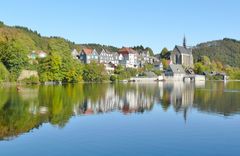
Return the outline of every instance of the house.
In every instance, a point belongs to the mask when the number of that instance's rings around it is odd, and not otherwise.
[[[138,53],[134,50],[130,48],[122,47],[124,48],[122,48],[118,51],[119,55],[122,55],[121,59],[120,57],[120,61],[119,63],[124,66],[130,68],[135,68],[139,66],[138,57]]]
[[[119,52],[112,52],[112,58],[111,63],[115,64],[113,65],[118,65],[119,63],[119,61],[120,57],[119,59],[120,55],[117,53]]]
[[[163,71],[163,66],[162,62],[158,61],[159,62],[154,62],[153,65],[154,65],[154,69],[157,70]]]
[[[34,60],[38,58],[43,58],[47,57],[47,53],[41,50],[35,50],[37,51],[32,51],[28,56],[29,58]]]
[[[116,67],[116,65],[114,65],[114,64],[110,62],[111,63],[104,64],[106,71],[110,72],[111,73],[112,71],[113,73]]]
[[[99,55],[99,63],[101,63],[105,64],[109,63],[109,54],[103,49],[101,49],[103,50],[98,53]]]
[[[87,48],[83,48],[79,56],[80,61],[84,63],[88,64],[94,61],[94,62],[98,62],[99,60],[99,56],[98,52],[94,49]]]
[[[185,36],[184,39],[183,46],[175,46],[175,47],[171,54],[170,58],[173,64],[180,64],[184,66],[185,67],[192,67],[193,65],[193,59],[192,50],[188,48],[187,49]]]
[[[74,59],[78,59],[79,55],[78,51],[75,49],[71,52],[71,54]]]
[[[177,80],[183,80],[183,79],[186,74],[185,70],[184,70],[182,65],[178,64],[170,64],[168,69],[165,71],[165,75],[166,79]]]

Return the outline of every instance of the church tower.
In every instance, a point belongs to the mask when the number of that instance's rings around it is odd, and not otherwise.
[[[184,34],[183,43],[183,47],[186,48],[187,48],[186,43],[186,38]]]

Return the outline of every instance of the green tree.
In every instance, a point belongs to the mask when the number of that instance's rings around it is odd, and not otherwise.
[[[50,53],[49,56],[41,61],[39,66],[40,80],[41,82],[52,81],[62,81],[63,79],[63,75],[61,71],[62,61],[61,57],[59,55],[52,53]]]
[[[108,75],[105,69],[105,66],[103,64],[99,64],[95,62],[91,62],[90,64],[86,64],[84,69],[83,70],[83,77],[84,81],[91,82],[101,82],[105,80],[108,80]]]
[[[168,53],[168,49],[166,47],[164,48],[163,48],[160,54],[162,57],[166,55]]]
[[[9,77],[9,73],[5,66],[0,62],[0,82],[7,81],[8,81]]]
[[[5,44],[1,43],[0,44],[0,60],[6,67],[9,71],[13,80],[16,80],[18,77],[22,69],[26,66],[27,66],[28,62],[28,58],[27,57],[26,52],[22,46],[17,44],[16,42],[12,42],[8,43]]]
[[[165,70],[169,67],[168,60],[164,59],[161,60],[163,65],[163,69],[165,69]]]

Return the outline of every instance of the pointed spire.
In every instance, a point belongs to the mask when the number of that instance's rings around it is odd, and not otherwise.
[[[187,48],[186,43],[186,38],[184,34],[183,43],[183,47]]]

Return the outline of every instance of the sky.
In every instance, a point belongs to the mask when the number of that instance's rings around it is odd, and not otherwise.
[[[240,0],[37,0],[2,0],[0,3],[0,20],[6,24],[11,26],[16,25],[25,26],[33,30],[36,30],[44,36],[60,36],[77,43],[96,43],[117,46],[117,47],[141,45],[151,47],[155,53],[159,53],[163,47],[167,47],[170,51],[176,45],[181,45],[185,34],[188,46],[193,46],[199,43],[213,40],[222,39],[226,37],[240,40]]]

